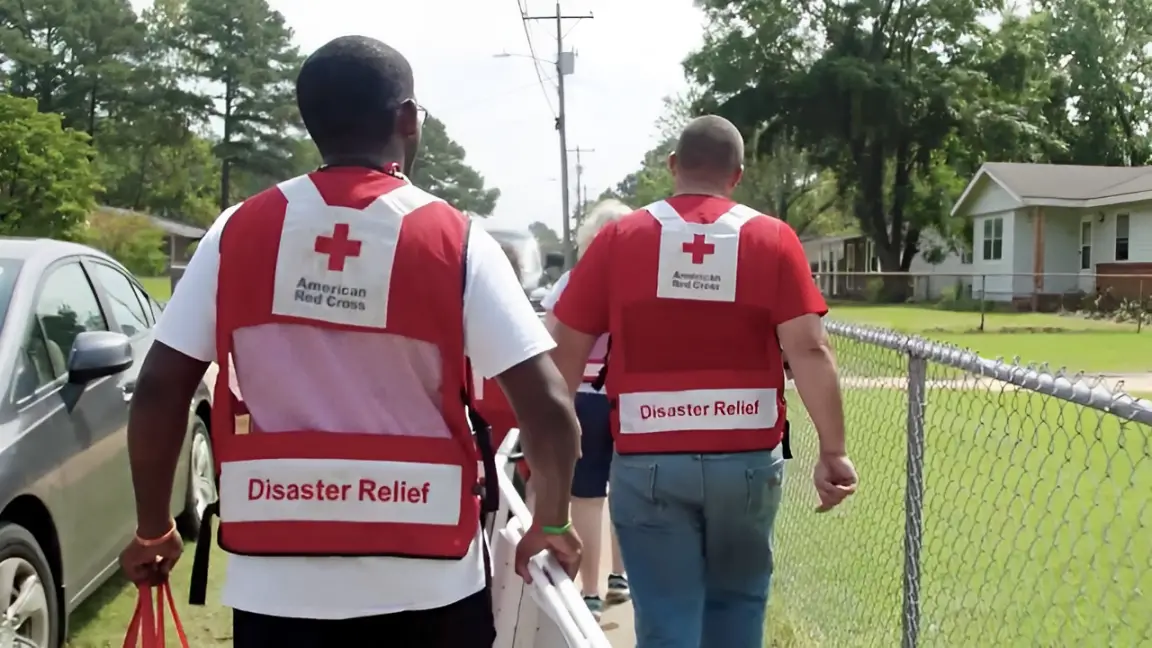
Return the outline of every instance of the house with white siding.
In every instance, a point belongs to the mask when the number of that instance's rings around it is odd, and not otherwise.
[[[1109,289],[1118,296],[1136,297],[1138,275],[1152,275],[1152,167],[1108,167],[1014,163],[984,163],[953,207],[952,216],[971,218],[975,226],[971,272],[985,277],[972,288],[979,297],[981,282],[988,300],[1009,301],[1074,293],[1094,293]],[[1139,289],[1142,294],[1152,293],[1152,279]],[[1133,275],[1131,280],[1119,275]]]
[[[822,292],[830,297],[863,295],[868,278],[861,273],[880,272],[880,266],[873,242],[863,235],[855,234],[803,238],[802,243],[811,270]],[[970,294],[972,261],[969,254],[958,254],[935,232],[928,230],[921,233],[920,252],[913,259],[908,271],[912,281],[911,292],[912,299],[938,300],[952,286],[964,294]],[[939,263],[930,263],[925,259],[924,251],[938,247],[946,252]]]

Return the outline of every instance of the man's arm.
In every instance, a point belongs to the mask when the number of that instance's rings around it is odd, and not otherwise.
[[[175,472],[187,430],[190,404],[200,381],[215,353],[215,313],[220,231],[234,209],[224,213],[200,242],[171,299],[166,306],[155,329],[155,340],[142,365],[130,410],[128,430],[128,446],[137,510],[138,535],[146,539],[159,537],[169,531],[172,523],[169,510]]]
[[[843,407],[836,364],[820,316],[816,314],[806,314],[777,325],[777,334],[784,351],[787,355],[795,385],[819,435],[821,454],[846,455],[846,445]]]
[[[188,424],[190,403],[209,363],[188,356],[160,342],[155,342],[148,352],[138,377],[138,384],[131,404],[128,428],[128,448],[137,510],[137,534],[142,538],[149,539],[161,537],[171,529],[170,506],[174,477]]]
[[[606,226],[591,242],[579,262],[572,270],[558,292],[554,307],[550,311],[547,325],[557,344],[553,357],[568,386],[570,395],[575,393],[583,379],[584,368],[598,338],[608,332],[611,248],[616,235],[616,222]]]
[[[541,526],[561,527],[568,523],[570,498],[574,467],[580,451],[580,435],[579,426],[566,385],[552,360],[546,352],[516,365],[495,377],[507,396],[520,426],[520,439],[523,452],[532,472],[533,489],[536,495],[534,521]]]
[[[844,455],[846,450],[844,415],[836,364],[821,319],[828,309],[813,279],[801,244],[791,228],[781,225],[780,252],[778,257],[776,331],[783,353],[789,365],[795,385],[819,435],[821,454]]]
[[[548,353],[554,347],[554,343],[527,299],[507,259],[491,236],[474,227],[469,240],[469,264],[465,303],[466,350],[477,372],[486,377],[494,377],[506,394],[520,425],[523,449],[532,472],[533,489],[536,493],[535,524],[542,526],[564,526],[567,522],[573,469],[579,453],[579,425],[562,379]]]

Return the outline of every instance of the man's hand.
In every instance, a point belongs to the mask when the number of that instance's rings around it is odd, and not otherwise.
[[[532,579],[528,569],[529,560],[543,551],[547,551],[556,559],[571,578],[575,578],[582,558],[582,542],[571,527],[565,534],[546,534],[535,522],[523,536],[516,548],[515,561],[515,570],[527,583],[531,583]]]
[[[165,535],[158,543],[146,545],[134,538],[120,555],[120,564],[125,575],[132,583],[154,586],[160,585],[167,580],[169,574],[182,554],[183,544],[179,534],[173,530]]]
[[[826,512],[837,506],[856,491],[858,479],[854,466],[846,454],[826,454],[822,453],[815,466],[813,474],[813,482],[820,500],[817,512]]]

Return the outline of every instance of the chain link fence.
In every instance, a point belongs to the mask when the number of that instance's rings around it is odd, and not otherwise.
[[[777,627],[785,619],[788,634],[775,645],[851,647],[1152,646],[1152,439],[1152,403],[1114,392],[1091,380],[988,360],[958,349],[884,330],[828,321],[841,372],[851,450],[862,480],[861,490],[844,505],[828,514],[816,514],[808,470],[818,454],[816,433],[793,394],[794,461],[775,535],[777,558],[771,614]]]

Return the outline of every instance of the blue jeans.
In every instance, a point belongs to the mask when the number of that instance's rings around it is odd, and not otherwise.
[[[608,399],[604,394],[578,393],[575,397],[575,409],[581,428],[581,456],[575,465],[571,495],[580,498],[602,498],[606,496],[613,453],[613,442],[610,426],[611,407]]]
[[[638,648],[763,648],[765,612],[773,567],[771,533],[781,499],[784,462],[778,451],[700,455],[616,455],[612,463],[609,494],[612,520],[617,532],[633,598]]]

